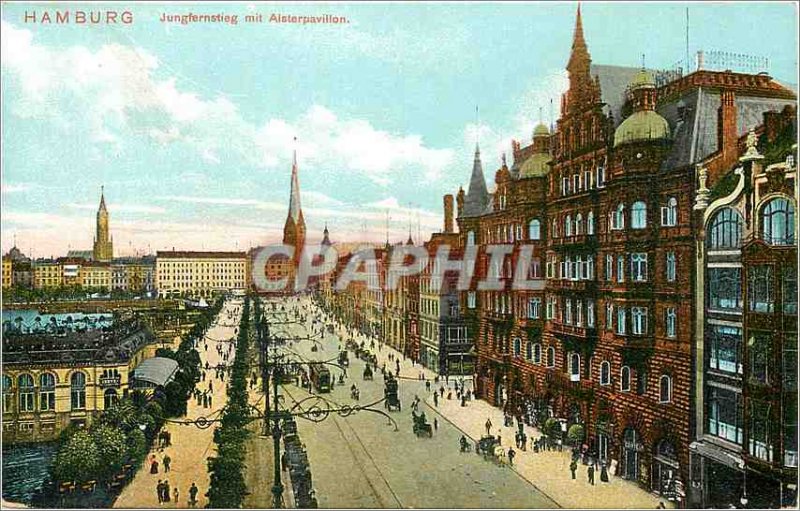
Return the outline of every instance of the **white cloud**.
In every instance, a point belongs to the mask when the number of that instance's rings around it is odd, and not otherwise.
[[[260,209],[272,210],[281,209],[286,209],[287,205],[275,202],[267,202],[254,199],[215,197],[183,196],[181,195],[173,195],[169,196],[161,196],[156,199],[165,201],[198,204],[233,206],[254,206]]]
[[[31,189],[31,185],[26,183],[2,183],[2,193],[6,194],[23,192]]]

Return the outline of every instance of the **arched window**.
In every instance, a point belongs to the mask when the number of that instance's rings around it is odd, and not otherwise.
[[[580,381],[580,355],[577,353],[572,353],[570,357],[570,377],[571,381]]]
[[[671,377],[667,375],[661,375],[659,382],[659,403],[668,403],[671,401],[672,389],[672,384]]]
[[[523,236],[522,232],[523,230],[522,225],[520,224],[516,224],[515,228],[516,230],[516,239],[518,240],[522,240]]]
[[[547,348],[547,367],[551,367],[551,368],[555,366],[555,348],[551,346]]]
[[[71,389],[71,410],[81,410],[85,409],[86,403],[86,377],[84,373],[80,372],[76,372],[71,375],[70,381]]]
[[[104,411],[114,406],[119,400],[117,392],[115,389],[107,389],[104,393]]]
[[[631,377],[630,368],[627,366],[622,366],[620,374],[620,390],[624,392],[630,391],[630,387]]]
[[[557,238],[558,236],[558,225],[557,218],[554,217],[552,220],[551,232],[550,234],[553,238]]]
[[[514,234],[514,229],[513,225],[509,225],[508,228],[508,240],[509,242],[513,242],[515,241]]]
[[[515,337],[513,341],[514,356],[519,357],[521,353],[521,342],[520,338],[516,337]]]
[[[536,365],[541,363],[541,344],[539,343],[534,343],[533,346],[533,361]]]
[[[468,231],[467,236],[467,246],[474,246],[475,244],[475,236],[474,231]]]
[[[763,209],[761,214],[762,230],[763,239],[768,243],[774,245],[789,245],[793,244],[795,239],[794,232],[794,206],[790,201],[784,198],[776,198],[769,201]]]
[[[632,205],[631,214],[631,227],[634,229],[642,229],[646,227],[647,221],[647,211],[646,204],[641,201],[637,201]]]
[[[28,374],[23,374],[18,377],[19,407],[19,412],[30,412],[34,410],[34,380],[32,376]]]
[[[606,361],[602,361],[600,369],[600,385],[610,385],[610,373],[611,369],[610,362]]]
[[[575,226],[574,231],[576,236],[579,236],[583,234],[583,228],[582,224],[583,220],[582,216],[579,212],[576,216],[575,221]]]
[[[593,211],[590,211],[587,216],[587,234],[590,235],[594,235],[595,233],[595,223]]]
[[[564,236],[567,237],[572,236],[572,222],[571,215],[567,215],[565,218],[564,223]]]
[[[55,411],[55,385],[56,381],[55,376],[51,373],[44,373],[40,375],[39,407],[41,411]]]
[[[708,249],[733,249],[741,247],[741,243],[743,224],[741,215],[735,210],[731,208],[723,208],[715,214],[709,225]]]
[[[541,234],[540,221],[537,219],[532,219],[529,224],[529,240],[541,240]]]
[[[531,342],[527,342],[529,343],[526,343],[526,359],[530,361],[533,359],[533,345]]]

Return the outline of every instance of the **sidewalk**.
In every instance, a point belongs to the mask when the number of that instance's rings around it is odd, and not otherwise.
[[[131,482],[126,486],[114,503],[113,508],[188,508],[189,489],[193,481],[198,488],[196,509],[202,509],[208,501],[205,496],[210,480],[207,468],[207,457],[215,455],[215,445],[213,441],[214,424],[204,430],[192,425],[178,425],[167,422],[164,427],[172,436],[172,445],[163,449],[153,448]],[[208,388],[208,383],[213,381],[212,408],[203,408],[191,396],[187,404],[187,414],[183,418],[195,419],[199,417],[210,417],[226,405],[227,378],[224,382],[214,378],[215,372],[213,368],[206,371],[206,380],[198,383],[197,388],[204,390]],[[206,335],[210,339],[228,339],[234,336],[234,328],[221,326],[217,323],[229,324],[227,317],[228,312],[243,304],[240,300],[227,302]],[[157,481],[167,479],[172,493],[177,486],[179,493],[179,498],[177,504],[170,494],[170,502],[159,504],[156,491]],[[201,341],[199,348],[202,367],[207,361],[213,367],[222,361],[216,350],[216,342],[208,341],[208,350],[204,349]],[[154,453],[159,465],[159,473],[150,475],[150,458]],[[171,459],[171,471],[164,473],[163,458],[167,453]]]
[[[601,483],[599,469],[595,473],[595,485],[589,485],[586,466],[579,462],[575,480],[571,479],[570,471],[571,451],[566,448],[563,452],[553,451],[521,451],[515,447],[514,442],[517,426],[505,427],[503,411],[481,400],[468,401],[466,407],[461,407],[459,400],[440,399],[438,407],[434,407],[432,393],[426,396],[425,401],[429,408],[466,434],[473,442],[485,435],[485,424],[488,417],[492,423],[492,435],[500,434],[504,448],[513,447],[516,452],[513,469],[537,488],[564,508],[602,509],[623,508],[653,509],[662,501],[668,509],[675,507],[672,503],[644,490],[635,483],[610,475],[608,483]],[[529,438],[537,438],[542,434],[535,428],[525,425],[525,432]]]

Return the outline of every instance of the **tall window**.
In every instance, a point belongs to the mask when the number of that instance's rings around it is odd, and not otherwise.
[[[2,376],[3,409],[3,413],[7,413],[12,411],[12,402],[13,397],[12,386],[12,379],[7,374]]]
[[[625,267],[625,260],[623,255],[617,255],[617,282],[623,282],[625,273],[624,271]]]
[[[625,208],[624,204],[620,203],[616,208],[612,214],[612,229],[617,230],[624,229]]]
[[[594,215],[593,211],[590,211],[587,216],[587,234],[590,235],[594,235],[595,233],[595,226]]]
[[[742,413],[742,398],[741,394],[735,391],[711,386],[709,389],[708,402],[708,432],[711,434],[741,445],[743,441],[742,426],[743,422]]]
[[[597,187],[602,189],[605,185],[605,168],[602,166],[598,166],[596,174],[597,174],[596,183]]]
[[[773,289],[773,270],[772,266],[766,265],[753,266],[749,269],[748,290],[749,310],[757,312],[773,312],[774,304]]]
[[[783,283],[782,290],[783,312],[786,314],[797,314],[797,300],[798,296],[797,281],[797,268],[792,264],[783,268]]]
[[[616,333],[624,335],[626,332],[626,307],[617,307],[617,324]]]
[[[647,281],[647,253],[635,253],[631,255],[631,277],[633,281],[640,282]]]
[[[528,317],[534,319],[538,319],[540,316],[541,298],[530,298],[528,304]]]
[[[671,402],[672,394],[672,381],[670,376],[666,375],[662,375],[659,380],[659,403],[667,403]]]
[[[709,268],[707,276],[708,284],[709,308],[714,309],[741,310],[743,302],[742,299],[742,283],[741,268],[735,267],[723,267],[719,268]]]
[[[648,309],[645,307],[632,307],[632,319],[633,323],[632,328],[633,334],[639,335],[643,335],[647,334],[647,313]]]
[[[630,391],[631,376],[631,372],[629,366],[622,366],[620,374],[620,390],[624,392]]]
[[[541,344],[539,343],[534,343],[533,346],[533,361],[536,365],[541,363]]]
[[[104,393],[104,411],[114,406],[119,400],[117,391],[114,389],[107,389]]]
[[[611,369],[610,362],[606,361],[602,361],[600,368],[600,385],[610,385],[610,373]]]
[[[576,236],[579,236],[583,234],[583,229],[582,224],[583,220],[582,216],[579,212],[576,216],[575,221],[574,232]]]
[[[540,240],[541,236],[540,220],[536,219],[532,219],[529,223],[529,240]]]
[[[605,272],[605,277],[606,281],[613,281],[613,272],[614,260],[613,255],[607,253],[606,257]]]
[[[475,244],[475,236],[474,231],[468,231],[467,236],[467,240],[466,242],[467,246],[474,246]]]
[[[572,222],[571,215],[567,215],[565,218],[564,223],[564,236],[567,237],[572,236]]]
[[[666,310],[665,328],[666,332],[666,336],[670,338],[675,338],[677,330],[677,318],[676,309],[673,307],[668,307]]]
[[[591,328],[595,328],[595,317],[594,302],[590,300],[587,303],[587,308],[586,319],[587,327]]]
[[[32,412],[34,409],[34,380],[32,376],[28,374],[23,374],[18,377],[19,408],[19,412]]]
[[[40,375],[40,391],[39,393],[40,411],[55,411],[55,376],[51,373],[44,373]]]
[[[468,308],[473,309],[476,307],[476,293],[473,291],[469,291],[467,295],[467,304]]]
[[[784,198],[776,198],[769,201],[762,211],[761,217],[763,238],[767,243],[775,245],[789,245],[793,244],[795,239],[794,232],[794,206],[790,201]]]
[[[638,201],[633,203],[631,210],[631,227],[634,229],[642,229],[646,227],[647,219],[647,212],[646,205],[643,201]]]
[[[749,402],[750,408],[748,411],[748,416],[750,421],[748,449],[751,455],[762,460],[771,462],[773,458],[773,448],[771,440],[770,427],[771,422],[770,418],[771,404],[765,401],[752,398]]]
[[[513,341],[514,356],[519,357],[521,353],[521,340],[517,337],[515,337]]]
[[[547,367],[551,368],[555,366],[555,348],[551,346],[547,348]]]
[[[568,298],[565,302],[564,319],[564,323],[568,325],[572,325],[572,300]]]
[[[557,218],[554,217],[552,220],[551,227],[551,231],[550,236],[557,238],[558,236],[558,223]]]
[[[70,381],[71,389],[71,410],[83,410],[86,406],[86,377],[84,373],[80,372],[76,372],[71,375]]]
[[[607,330],[613,330],[613,316],[614,310],[612,301],[606,301],[606,307],[605,324]]]
[[[750,367],[750,378],[765,384],[769,383],[771,368],[772,336],[766,332],[757,332],[752,334],[748,340],[748,348]]]
[[[741,215],[735,210],[731,208],[724,208],[717,212],[710,223],[708,242],[708,249],[733,249],[741,247],[741,243],[743,224]]]
[[[667,252],[665,261],[666,266],[665,270],[666,276],[666,280],[669,282],[674,282],[676,279],[677,270],[676,265],[676,257],[675,252]]]
[[[580,355],[577,353],[572,353],[570,357],[570,377],[571,381],[580,381]]]
[[[674,197],[670,197],[667,202],[667,206],[662,206],[661,211],[661,226],[669,227],[677,225],[677,201]]]
[[[709,360],[708,363],[711,369],[737,374],[742,374],[743,370],[742,357],[742,328],[720,325],[712,325],[708,333],[708,343],[707,347]]]

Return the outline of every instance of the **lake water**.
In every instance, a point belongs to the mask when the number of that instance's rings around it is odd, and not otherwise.
[[[35,444],[21,445],[3,448],[2,464],[3,474],[2,495],[5,500],[31,505],[34,496],[41,488],[47,477],[47,472],[57,447],[55,442]]]

